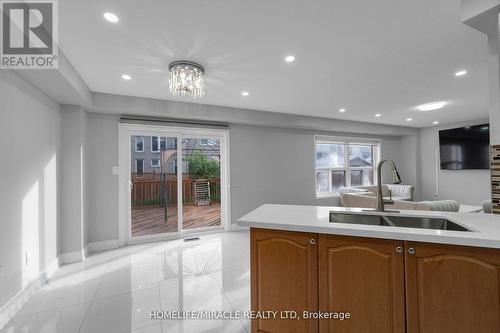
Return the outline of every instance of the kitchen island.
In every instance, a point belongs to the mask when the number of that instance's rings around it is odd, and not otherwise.
[[[252,332],[473,332],[500,332],[500,215],[418,211],[407,211],[378,213],[349,208],[290,205],[264,205],[239,219],[238,224],[251,227],[251,302],[253,311],[276,311],[298,314],[296,318],[255,319],[252,323]],[[455,228],[431,229],[426,227],[436,227],[432,223],[422,224],[421,228],[405,227],[405,220],[446,221]],[[349,223],[341,223],[335,220],[336,216],[348,217]],[[373,221],[380,221],[381,225],[369,225]],[[335,317],[339,312],[348,316]]]

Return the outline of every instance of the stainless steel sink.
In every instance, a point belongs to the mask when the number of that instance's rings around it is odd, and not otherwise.
[[[449,220],[442,218],[414,217],[404,216],[395,216],[359,214],[348,214],[344,213],[330,212],[330,217],[329,221],[332,223],[341,223],[356,224],[373,225],[398,227],[415,228],[459,231],[472,231]]]
[[[429,229],[448,230],[457,231],[472,231],[458,224],[446,219],[442,218],[411,217],[403,216],[390,216],[389,219],[393,222],[395,226],[402,227],[418,228]]]
[[[330,212],[330,222],[338,223],[359,224],[371,225],[388,226],[395,226],[388,221],[388,219],[383,216],[379,215],[366,215],[350,214],[336,213]]]

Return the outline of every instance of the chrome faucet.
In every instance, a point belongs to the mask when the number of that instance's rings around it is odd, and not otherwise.
[[[385,158],[380,161],[377,166],[377,178],[378,176],[377,185],[377,200],[376,211],[381,212],[385,211],[384,203],[391,204],[395,203],[392,200],[384,201],[382,190],[382,177],[381,172],[382,166],[385,162],[389,162],[392,164],[393,180],[393,184],[401,184],[401,178],[398,172],[395,162],[389,158]]]

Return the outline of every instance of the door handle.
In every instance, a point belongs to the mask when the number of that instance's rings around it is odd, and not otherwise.
[[[396,249],[397,254],[398,253],[402,253],[403,251],[403,247],[401,246],[397,246]]]
[[[311,245],[315,245],[316,244],[316,240],[314,239],[310,239],[310,241],[309,241]]]
[[[416,253],[416,249],[412,247],[411,246],[408,250],[408,253],[412,255],[414,255]]]

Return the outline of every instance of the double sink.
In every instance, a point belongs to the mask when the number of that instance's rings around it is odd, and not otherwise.
[[[420,217],[389,215],[360,214],[348,213],[330,212],[329,222],[334,223],[361,224],[365,225],[386,226],[395,227],[412,228],[431,229],[468,232],[473,231],[463,226],[444,218]]]

